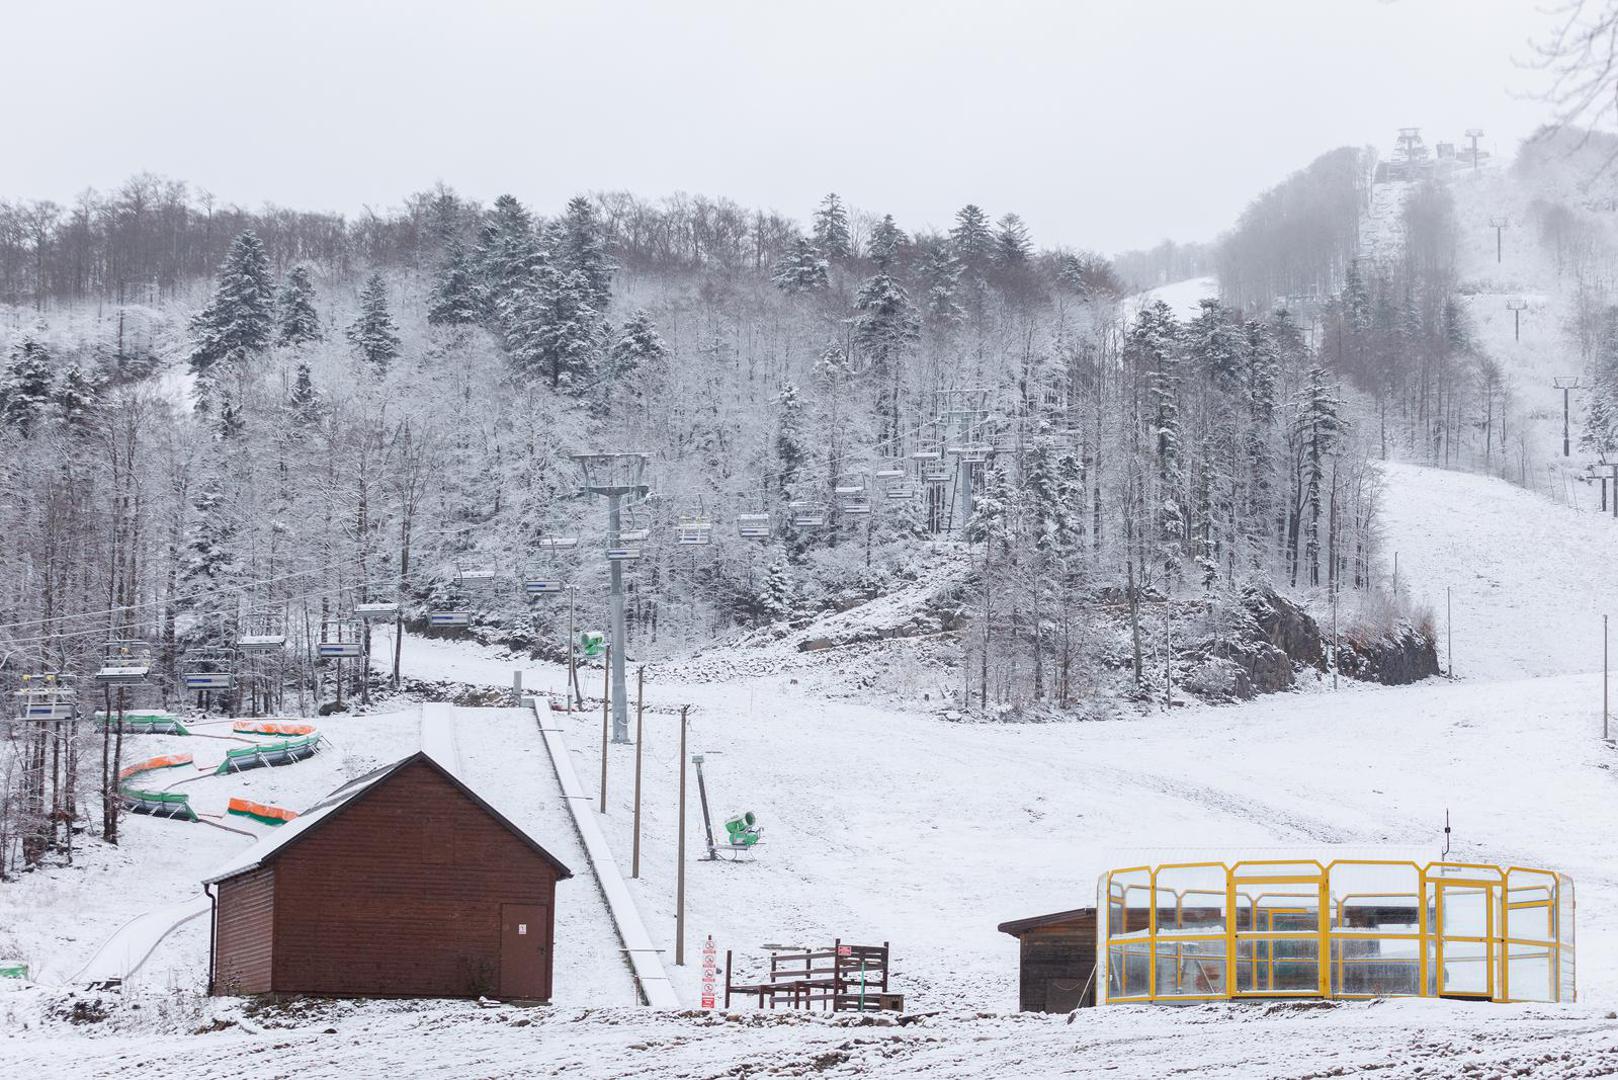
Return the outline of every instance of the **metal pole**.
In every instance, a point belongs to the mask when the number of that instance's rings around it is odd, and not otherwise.
[[[566,712],[570,715],[573,710],[575,696],[577,691],[575,633],[576,586],[569,584],[568,643],[568,684],[564,689],[564,694],[567,704]],[[579,703],[582,705],[582,697]]]
[[[1447,638],[1446,653],[1448,672],[1448,678],[1454,679],[1453,655],[1452,595],[1451,587],[1446,587],[1446,634]]]
[[[684,967],[685,923],[686,809],[687,723],[688,705],[682,705],[680,712],[680,779],[679,788],[677,872],[675,965]]]
[[[1609,706],[1608,673],[1609,669],[1608,658],[1608,616],[1604,614],[1603,619],[1603,740],[1607,740],[1609,736]]]
[[[696,767],[699,792],[699,799],[703,816],[709,861],[717,860],[716,847],[711,822],[710,810],[706,792],[705,779],[703,767],[704,755],[696,754],[691,758]]]
[[[605,814],[607,807],[608,758],[608,714],[610,694],[609,677],[613,644],[607,643],[607,663],[604,667],[603,680],[601,762],[600,812]]]
[[[627,685],[625,668],[626,640],[622,563],[614,559],[610,567],[611,641],[609,648],[609,664],[615,697],[612,712],[612,742],[628,744]],[[620,542],[620,495],[612,492],[608,497],[608,516],[609,548],[617,548]]]
[[[642,767],[644,741],[643,734],[643,713],[644,665],[640,665],[637,672],[637,689],[636,734],[632,860],[632,878],[638,878],[640,869],[641,843]]]
[[[1338,615],[1338,587],[1334,581],[1332,588],[1332,683],[1334,691],[1338,689],[1339,656]]]
[[[1564,436],[1563,441],[1564,457],[1570,456],[1570,435],[1569,431],[1570,395],[1571,387],[1564,387]]]

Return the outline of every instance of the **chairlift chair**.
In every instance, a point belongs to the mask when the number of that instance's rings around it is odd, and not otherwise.
[[[189,650],[181,660],[181,679],[183,687],[190,691],[221,691],[233,689],[235,685],[235,659],[231,650],[217,647],[205,647]]]
[[[707,545],[711,543],[713,527],[712,522],[703,517],[682,515],[677,523],[676,534],[676,543],[681,546]]]
[[[604,554],[608,562],[623,562],[636,561],[642,556],[638,545],[623,545],[615,547],[608,548]]]
[[[576,549],[579,542],[578,537],[574,536],[565,537],[561,536],[547,536],[538,538],[536,544],[541,550],[552,551],[563,551]]]
[[[566,586],[563,580],[532,574],[525,577],[524,584],[525,590],[529,596],[539,596],[558,595],[565,591]]]
[[[140,640],[116,639],[108,642],[105,648],[103,661],[94,676],[97,682],[110,686],[124,686],[142,683],[149,677],[152,663],[152,649],[149,643]]]
[[[771,525],[769,513],[744,513],[737,515],[735,520],[739,537],[743,539],[768,540],[771,534]]]
[[[429,626],[437,628],[465,628],[471,625],[472,615],[469,610],[444,608],[430,611],[428,617]]]
[[[890,482],[885,489],[885,496],[891,500],[908,500],[916,497],[917,491],[913,482],[907,479]]]
[[[630,508],[626,508],[620,511],[622,525],[618,532],[618,541],[624,545],[639,545],[648,540],[651,534],[648,516],[644,511]]]
[[[823,528],[826,523],[826,514],[824,508],[816,504],[806,501],[795,500],[788,504],[793,526],[797,528]]]
[[[867,516],[873,511],[870,496],[863,494],[858,495],[844,495],[839,498],[839,508],[845,516]]]
[[[354,604],[353,612],[356,617],[367,622],[375,620],[395,617],[399,611],[399,604],[395,601],[371,601]]]
[[[840,479],[834,489],[834,494],[839,497],[863,495],[866,491],[864,476],[851,474],[845,476]]]
[[[888,480],[904,479],[908,474],[908,467],[904,458],[890,458],[883,461],[875,468],[874,475],[877,479]]]
[[[324,659],[359,659],[363,654],[363,636],[358,623],[346,620],[330,620],[322,624],[321,640],[317,644],[317,656]]]
[[[938,461],[924,463],[922,470],[922,480],[928,484],[946,484],[951,480],[953,469],[949,464]]]
[[[23,675],[23,688],[15,693],[18,703],[18,718],[27,721],[57,721],[71,719],[76,711],[76,691],[67,679],[54,673],[46,673],[40,676]]]
[[[278,613],[267,611],[254,611],[249,613],[240,625],[236,643],[237,649],[243,653],[264,653],[277,651],[285,647],[286,637],[283,620]]]

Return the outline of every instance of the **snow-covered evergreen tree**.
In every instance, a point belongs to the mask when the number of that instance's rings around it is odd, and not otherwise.
[[[800,471],[810,458],[810,449],[805,440],[803,403],[796,385],[787,383],[773,401],[777,411],[775,445],[776,471],[779,489],[789,491],[797,481]]]
[[[891,214],[886,214],[878,223],[873,230],[869,245],[869,253],[879,270],[885,271],[896,270],[904,252],[908,249],[909,239],[903,230],[899,228]]]
[[[979,273],[992,257],[995,243],[987,214],[975,204],[968,204],[957,212],[954,225],[949,234],[953,256],[965,269]]]
[[[45,413],[51,401],[52,374],[49,353],[34,337],[25,337],[13,350],[0,387],[0,421],[26,435]]]
[[[321,340],[324,336],[315,304],[315,292],[309,268],[301,264],[290,269],[277,296],[276,313],[278,330],[277,340],[280,345],[296,347]]]
[[[797,605],[797,588],[792,576],[790,565],[783,553],[777,553],[770,563],[758,597],[758,605],[761,611],[773,621],[781,621],[789,618],[795,614]]]
[[[789,293],[795,293],[825,289],[829,282],[829,273],[827,260],[810,240],[802,237],[796,237],[773,269],[771,279],[777,288]]]
[[[824,197],[813,216],[813,232],[814,244],[826,259],[840,261],[848,259],[852,254],[852,244],[847,211],[838,195],[831,193]]]
[[[197,375],[207,375],[215,365],[224,360],[242,361],[270,347],[274,334],[275,297],[268,258],[262,243],[252,231],[245,231],[234,239],[221,266],[213,300],[190,323],[193,344],[189,365]]]
[[[1164,574],[1172,582],[1179,572],[1185,535],[1185,521],[1182,506],[1181,430],[1180,411],[1181,371],[1180,344],[1181,328],[1165,302],[1157,300],[1143,307],[1129,332],[1127,344],[1134,363],[1147,373],[1157,469],[1157,544]]]
[[[347,336],[359,356],[375,374],[383,374],[394,359],[400,355],[401,341],[389,310],[386,284],[380,273],[374,273],[368,280],[361,294],[359,316],[347,329]]]
[[[462,326],[476,324],[483,315],[483,304],[472,259],[464,249],[457,245],[452,247],[434,283],[426,318],[431,326]]]
[[[100,417],[103,387],[100,382],[84,372],[78,365],[74,364],[66,370],[52,391],[51,399],[58,415],[69,427],[82,430],[90,428]]]
[[[1326,460],[1346,428],[1341,413],[1342,404],[1325,369],[1317,364],[1310,369],[1300,404],[1297,422],[1304,452],[1304,495],[1308,509],[1308,523],[1305,545],[1305,558],[1309,567],[1311,585],[1320,585],[1320,520],[1322,516],[1322,490],[1326,475]]]
[[[861,286],[856,298],[853,325],[853,340],[869,360],[869,366],[879,385],[876,407],[882,422],[881,440],[897,435],[899,426],[898,405],[902,355],[919,340],[920,321],[908,294],[902,285],[885,271],[880,271]]]
[[[562,266],[581,275],[584,283],[584,297],[592,309],[604,315],[610,302],[612,278],[616,268],[609,257],[603,229],[593,206],[587,198],[580,196],[569,201],[563,217],[563,232],[559,251],[554,249],[552,253]]]
[[[319,394],[313,384],[311,370],[307,363],[301,361],[297,366],[294,384],[290,392],[288,403],[294,423],[298,427],[306,429],[313,426],[318,417],[320,408]]]
[[[992,250],[992,259],[1003,268],[1015,268],[1023,266],[1033,257],[1033,246],[1029,231],[1020,216],[1014,213],[1007,213],[999,219]]]

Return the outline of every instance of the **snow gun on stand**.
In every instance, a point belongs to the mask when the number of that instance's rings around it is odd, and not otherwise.
[[[714,862],[724,854],[733,859],[752,853],[752,849],[761,841],[762,827],[758,825],[756,815],[750,811],[736,812],[725,820],[726,842],[723,846],[716,843],[712,827],[703,766],[706,754],[692,754],[691,760],[696,767],[699,793],[703,816],[708,852],[707,859]]]

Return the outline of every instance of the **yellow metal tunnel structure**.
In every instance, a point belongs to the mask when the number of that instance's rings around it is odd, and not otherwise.
[[[1179,1003],[1250,998],[1320,998],[1445,997],[1499,1001],[1570,1002],[1575,998],[1574,891],[1570,877],[1542,869],[1450,862],[1348,861],[1281,861],[1181,863],[1120,869],[1103,874],[1098,885],[1098,1003]]]

